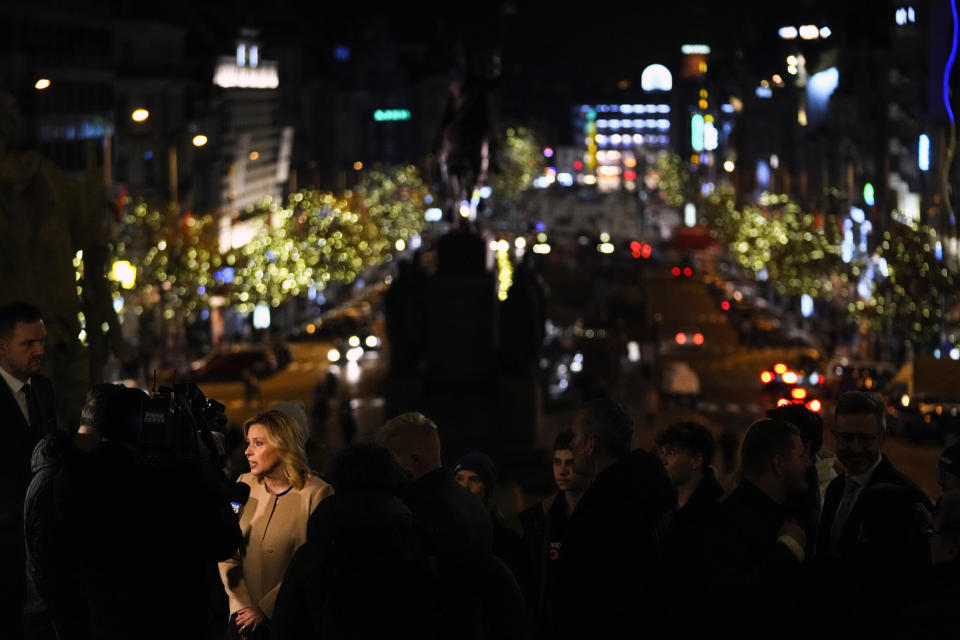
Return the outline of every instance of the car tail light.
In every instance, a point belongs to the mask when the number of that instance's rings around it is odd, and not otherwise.
[[[688,278],[691,277],[693,273],[692,268],[686,266],[683,270],[683,275]]]
[[[774,378],[774,374],[770,371],[763,371],[760,375],[761,382],[765,384],[772,382]]]
[[[791,398],[798,400],[802,400],[806,398],[807,394],[806,389],[800,388],[795,388],[791,390]]]
[[[676,343],[680,345],[684,345],[687,341],[687,337],[685,333],[680,332],[676,334],[675,339]]]
[[[777,401],[777,407],[785,406],[786,405],[791,404],[790,400],[786,398],[782,398]]]
[[[810,410],[814,412],[818,412],[821,410],[822,406],[820,401],[816,399],[812,399],[806,403],[806,407]]]
[[[678,277],[681,275],[681,271],[680,267],[676,266],[672,268],[671,272],[674,277]]]
[[[775,374],[781,375],[787,371],[787,365],[782,363],[776,363],[773,368]]]
[[[693,337],[693,341],[695,345],[702,345],[704,342],[704,338],[702,334],[700,333],[695,333]]]

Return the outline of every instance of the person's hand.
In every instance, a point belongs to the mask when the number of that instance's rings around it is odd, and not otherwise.
[[[262,610],[257,606],[241,609],[237,612],[234,621],[238,631],[242,635],[250,635],[260,626],[266,621],[266,617]]]
[[[794,521],[788,519],[781,527],[778,533],[778,536],[787,536],[795,540],[802,548],[806,548],[806,535],[802,527]]]

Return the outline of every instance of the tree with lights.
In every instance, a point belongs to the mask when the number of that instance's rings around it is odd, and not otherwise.
[[[543,174],[544,168],[541,146],[537,143],[533,131],[525,127],[519,126],[508,128],[495,163],[495,168],[491,178],[491,185],[494,196],[501,205],[510,206],[518,202],[522,194],[529,189],[534,179]]]

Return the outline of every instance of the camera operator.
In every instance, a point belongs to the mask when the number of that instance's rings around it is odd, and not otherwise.
[[[175,427],[147,410],[151,401],[144,392],[119,386],[107,394],[93,424],[102,441],[91,448],[89,464],[84,473],[86,482],[75,490],[84,492],[81,511],[68,512],[62,527],[78,537],[72,562],[62,567],[49,567],[61,584],[84,585],[71,590],[69,611],[78,611],[87,618],[73,630],[57,611],[50,612],[59,638],[209,638],[210,609],[206,582],[211,564],[232,556],[240,544],[241,534],[237,520],[226,497],[224,481],[195,431],[192,436],[200,457],[152,443],[145,445],[148,428],[155,434]],[[194,421],[189,407],[173,403],[169,414],[186,425]],[[57,599],[47,604],[56,608]]]

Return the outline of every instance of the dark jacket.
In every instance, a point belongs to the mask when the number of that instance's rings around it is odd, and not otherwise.
[[[950,637],[960,629],[960,609],[957,605],[960,600],[960,558],[950,562],[931,566],[921,588],[905,603],[905,607],[899,612],[895,626],[897,640],[939,640]]]
[[[828,485],[824,498],[824,503],[818,532],[816,549],[818,555],[829,555],[841,558],[849,556],[860,542],[864,521],[883,516],[864,508],[864,503],[858,498],[852,508],[840,537],[837,549],[831,549],[830,540],[831,528],[843,494],[846,476],[841,474]],[[913,496],[914,501],[933,513],[933,504],[924,492],[912,481],[894,468],[886,456],[882,455],[881,461],[875,470],[866,486],[861,491],[860,498],[872,487],[881,484],[890,484],[902,487]]]
[[[24,509],[24,526],[27,555],[27,599],[24,610],[30,637],[50,637],[55,632],[59,638],[87,637],[88,617],[80,595],[84,592],[84,556],[89,547],[86,528],[76,526],[83,522],[90,507],[91,498],[99,488],[94,483],[93,456],[74,446],[71,433],[57,432],[46,436],[38,443],[33,453],[31,467],[35,474],[28,488]]]
[[[749,480],[743,479],[735,490],[720,503],[715,522],[707,534],[706,549],[710,625],[716,625],[715,630],[722,638],[734,634],[746,637],[768,637],[772,625],[778,625],[778,637],[798,637],[804,580],[801,561],[787,545],[778,540],[779,530],[791,515],[785,506],[774,501]]]
[[[306,543],[297,550],[286,572],[276,603],[273,621],[273,637],[279,640],[317,638],[331,639],[384,637],[395,635],[398,628],[437,632],[439,615],[432,580],[419,553],[411,513],[401,500],[385,492],[357,492],[336,493],[320,503],[308,522]],[[418,637],[430,637],[419,632]]]
[[[705,547],[706,533],[715,520],[719,504],[724,492],[712,469],[707,469],[702,480],[683,507],[671,509],[660,520],[656,529],[656,534],[665,581],[670,594],[668,606],[678,608],[678,614],[688,607],[691,588],[697,589],[702,583],[707,560]]]
[[[552,615],[548,606],[547,594],[552,592],[560,556],[562,552],[562,543],[568,520],[566,512],[566,499],[562,493],[558,493],[518,514],[523,530],[523,541],[527,556],[527,574],[524,586],[531,637],[536,638],[545,637]]]
[[[413,514],[418,541],[438,586],[442,616],[440,631],[441,637],[459,640],[478,638],[521,638],[525,631],[523,597],[515,577],[505,563],[492,553],[492,531],[490,518],[481,500],[458,484],[449,470],[441,468],[422,476],[412,483],[404,495],[404,501]]]
[[[87,601],[93,638],[165,638],[174,635],[181,638],[202,638],[209,623],[208,583],[210,565],[235,555],[242,538],[239,525],[212,465],[182,461],[162,469],[145,466],[125,444],[107,441],[94,451],[96,471],[93,481],[97,490],[88,513],[71,527],[86,529],[89,547],[84,555],[86,587],[81,594]],[[173,627],[153,624],[158,606],[169,612]]]
[[[4,443],[0,450],[0,558],[4,558],[0,565],[0,617],[7,621],[5,629],[13,635],[20,635],[20,622],[25,597],[23,512],[25,494],[31,478],[30,460],[35,446],[43,436],[56,430],[57,423],[53,387],[49,379],[41,375],[32,375],[30,381],[41,414],[39,424],[29,425],[6,382],[0,378],[0,430],[3,434]]]
[[[676,502],[676,492],[670,484],[659,460],[648,452],[637,450],[616,462],[599,474],[580,500],[568,523],[558,570],[558,577],[554,596],[555,630],[563,637],[617,637],[637,628],[637,624],[659,609],[662,593],[662,579],[657,570],[654,530],[658,521]]]

